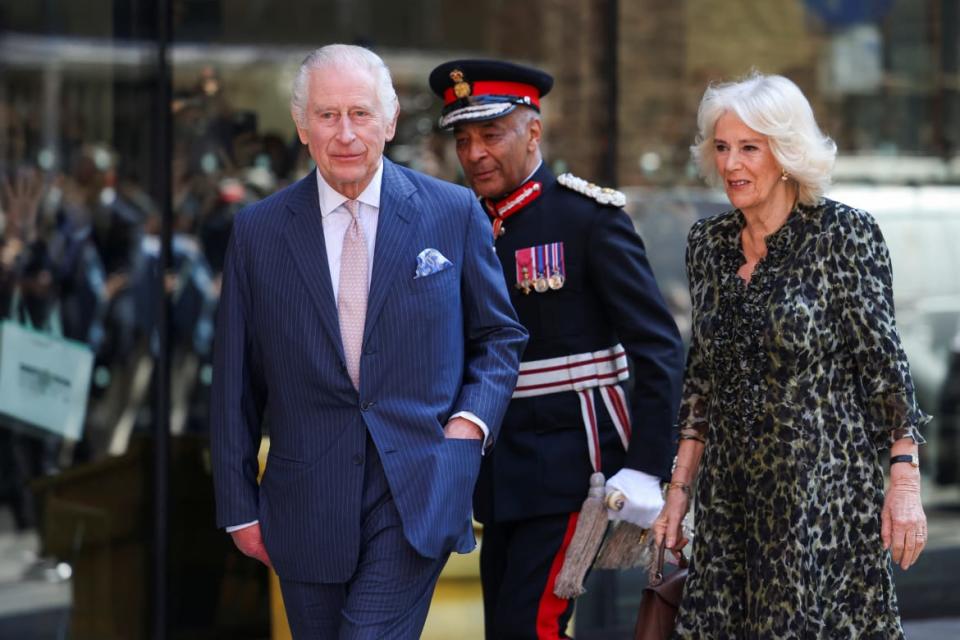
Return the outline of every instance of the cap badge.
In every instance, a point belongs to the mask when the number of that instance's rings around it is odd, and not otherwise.
[[[455,96],[459,99],[467,97],[471,95],[471,88],[469,83],[465,82],[463,72],[458,69],[453,69],[449,75],[450,79],[454,82],[453,89]]]

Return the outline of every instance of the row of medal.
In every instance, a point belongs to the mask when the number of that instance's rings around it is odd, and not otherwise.
[[[532,291],[540,293],[563,288],[566,278],[563,242],[547,244],[515,250],[516,276],[515,287],[527,295]]]

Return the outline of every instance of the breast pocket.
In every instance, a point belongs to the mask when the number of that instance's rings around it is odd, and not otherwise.
[[[451,266],[443,270],[427,275],[412,279],[409,284],[408,289],[412,295],[428,295],[433,292],[442,291],[451,291],[456,289],[458,284],[457,269]]]
[[[559,288],[548,288],[542,292],[529,294],[540,307],[540,316],[542,320],[542,338],[561,338],[582,335],[594,328],[587,326],[588,312],[598,308],[598,299],[583,290],[584,278],[578,264],[568,261],[566,265],[566,276]]]

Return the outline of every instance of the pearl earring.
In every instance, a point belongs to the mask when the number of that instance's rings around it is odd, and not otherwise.
[[[787,171],[784,169],[782,169],[782,174],[780,180],[784,182],[785,182],[789,179],[789,175]]]

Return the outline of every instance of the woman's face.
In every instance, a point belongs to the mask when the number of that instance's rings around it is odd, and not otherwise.
[[[734,206],[744,212],[762,211],[786,192],[786,183],[781,180],[782,170],[771,151],[766,137],[747,126],[733,113],[727,112],[717,120],[714,131],[715,159],[716,167],[729,200]]]

